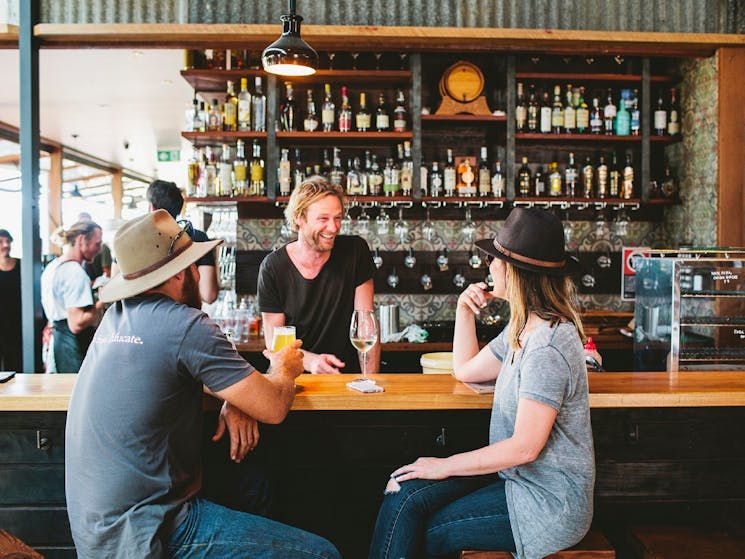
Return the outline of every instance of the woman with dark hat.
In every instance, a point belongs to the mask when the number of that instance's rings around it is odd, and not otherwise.
[[[539,558],[577,543],[589,528],[592,517],[595,470],[582,325],[574,300],[574,287],[570,276],[579,269],[577,261],[566,255],[561,221],[551,213],[538,209],[514,208],[495,238],[477,241],[478,248],[486,254],[495,288],[488,293],[486,283],[471,284],[458,298],[453,349],[455,377],[468,382],[496,381],[488,446],[445,458],[421,458],[392,472],[375,528],[370,556],[375,559],[447,556],[463,549],[514,551],[518,558]],[[503,332],[479,351],[474,318],[493,296],[506,300],[510,304],[511,320]]]

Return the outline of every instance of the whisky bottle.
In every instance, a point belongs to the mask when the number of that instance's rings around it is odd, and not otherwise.
[[[429,174],[429,170],[424,160],[422,160],[420,166],[420,190],[421,196],[428,196]]]
[[[352,113],[347,93],[347,87],[342,85],[342,101],[338,117],[338,128],[339,132],[350,132],[352,127]]]
[[[329,173],[329,182],[331,185],[342,186],[343,188],[344,176],[344,172],[341,165],[341,150],[335,146],[333,149],[333,163],[331,169]]]
[[[234,82],[230,80],[227,80],[227,90],[225,102],[223,106],[223,129],[227,131],[237,131],[237,111],[238,99],[234,91]]]
[[[308,88],[307,95],[307,102],[306,115],[303,124],[304,131],[308,132],[312,132],[318,129],[319,123],[314,100],[312,90]]]
[[[301,157],[301,151],[298,147],[295,150],[295,165],[293,171],[293,190],[299,187],[305,179]]]
[[[494,197],[501,197],[505,196],[505,189],[506,179],[502,170],[501,165],[501,161],[497,161],[494,168],[494,172],[491,178],[491,192]]]
[[[603,109],[604,131],[605,135],[613,135],[615,132],[615,123],[617,112],[617,108],[613,101],[612,90],[608,88],[607,100]]]
[[[380,91],[378,102],[378,106],[376,112],[376,131],[388,131],[390,127],[389,119],[389,115],[386,106],[384,93]]]
[[[206,161],[204,169],[204,188],[205,196],[215,196],[217,191],[216,189],[217,183],[217,166],[215,158],[215,154],[212,146],[206,146],[205,151],[205,155]]]
[[[443,185],[444,181],[443,176],[439,168],[439,161],[433,161],[430,173],[429,172],[430,178],[429,183],[430,187],[429,190],[430,196],[437,197],[442,195],[443,189]]]
[[[595,188],[595,169],[589,156],[586,156],[585,164],[582,169],[582,196],[585,198],[593,198]]]
[[[454,162],[452,149],[447,149],[447,160],[443,175],[443,179],[444,195],[450,197],[454,196],[455,194],[457,182],[456,181],[456,170]]]
[[[551,133],[552,113],[552,107],[549,101],[549,95],[547,91],[544,91],[543,93],[541,105],[540,110],[540,126],[539,131],[542,133]]]
[[[626,162],[622,174],[622,198],[626,199],[630,199],[634,197],[635,182],[634,175],[634,170],[632,164],[632,157],[631,153],[626,153]]]
[[[530,169],[528,166],[528,158],[524,156],[522,158],[522,165],[519,169],[517,175],[517,190],[520,197],[527,197],[530,193],[532,177]]]
[[[680,111],[676,96],[676,88],[671,88],[670,92],[671,98],[668,112],[667,127],[667,132],[669,136],[674,136],[680,133]]]
[[[201,156],[201,152],[200,148],[193,147],[192,150],[192,154],[187,164],[187,178],[186,193],[187,197],[194,197],[198,195]]]
[[[251,112],[252,126],[253,131],[262,132],[266,132],[266,97],[262,91],[262,78],[259,76],[255,76],[255,92],[252,97],[252,108]]]
[[[548,181],[549,185],[548,193],[558,192],[560,196],[562,190],[562,179],[561,174],[558,169],[558,162],[551,162],[549,165],[549,177]]]
[[[575,163],[574,153],[570,152],[569,155],[569,161],[564,173],[565,179],[564,181],[565,185],[565,192],[566,196],[571,198],[576,197],[577,192],[578,174],[578,170]],[[552,190],[548,193],[553,196],[561,196],[561,191],[556,192]]]
[[[191,123],[187,128],[195,132],[201,132],[205,131],[205,123],[203,119],[203,111],[200,110],[200,104],[195,95],[193,102],[193,109],[191,115]]]
[[[603,130],[603,113],[599,106],[599,99],[595,96],[592,101],[592,107],[590,111],[590,132],[593,134],[601,134]]]
[[[335,106],[331,94],[331,86],[327,82],[324,86],[325,95],[322,107],[322,114],[321,118],[322,128],[324,132],[329,132],[334,130],[336,117],[335,112]]]
[[[395,132],[405,132],[407,129],[407,113],[405,105],[405,97],[402,89],[397,90],[396,102],[396,106],[394,113],[393,128]]]
[[[249,195],[256,196],[263,196],[265,184],[264,177],[264,162],[261,156],[261,147],[258,140],[253,140],[253,157],[250,163],[250,174]]]
[[[248,89],[248,82],[247,78],[241,78],[241,88],[238,97],[237,114],[238,126],[238,130],[243,131],[247,131],[251,130],[251,95]]]
[[[561,99],[561,92],[560,87],[558,84],[554,86],[554,93],[551,116],[551,124],[552,132],[558,134],[562,133],[564,130],[564,106]]]
[[[247,173],[247,162],[245,154],[245,142],[239,138],[236,143],[236,156],[233,162],[234,188],[234,194],[237,196],[246,196],[248,192]]]
[[[222,131],[222,120],[223,122],[222,112],[219,107],[217,99],[212,99],[212,101],[208,113],[207,127],[207,131]]]
[[[203,132],[207,130],[208,118],[208,110],[205,105],[205,101],[200,101],[200,126],[199,130],[194,130],[197,131]]]
[[[538,131],[539,117],[539,109],[535,91],[535,86],[531,84],[527,110],[527,124],[528,132],[534,133]]]
[[[564,109],[564,124],[563,122],[564,132],[570,134],[576,132],[576,112],[573,104],[574,94],[572,84],[567,84]]]
[[[283,131],[297,131],[297,105],[294,99],[294,92],[291,82],[285,82],[286,90],[286,96],[280,106],[280,118],[281,126]]]
[[[654,133],[659,136],[663,136],[667,131],[667,111],[664,105],[663,94],[660,89],[654,115]]]
[[[320,173],[316,173],[324,177],[328,180],[330,175],[331,169],[331,160],[329,156],[329,152],[327,148],[324,148],[322,152],[322,162],[320,166]]]
[[[599,163],[597,169],[597,197],[602,199],[608,197],[609,187],[609,170],[602,153],[599,157]]]
[[[480,150],[480,160],[478,174],[478,192],[479,196],[489,196],[491,189],[491,176],[490,167],[487,156],[487,146],[482,146]]]
[[[516,126],[516,132],[524,132],[527,127],[527,106],[523,89],[523,82],[517,82],[517,99],[515,112]]]
[[[373,154],[370,168],[370,172],[368,175],[369,194],[373,196],[378,196],[382,195],[384,178],[378,162],[378,158],[377,154]]]
[[[400,181],[402,194],[405,196],[410,196],[412,191],[413,171],[413,161],[411,155],[411,144],[409,141],[405,141],[403,145],[403,158],[400,163]]]
[[[371,126],[371,115],[367,108],[366,101],[366,94],[363,92],[360,93],[359,109],[355,117],[355,122],[357,131],[366,132],[370,130]]]
[[[383,171],[383,191],[385,196],[393,196],[397,195],[400,189],[400,171],[393,157],[389,157],[386,161],[386,165]]]
[[[280,196],[289,196],[291,191],[291,166],[289,158],[289,149],[282,147],[278,171],[279,193]]]
[[[661,190],[662,196],[669,199],[673,199],[677,198],[679,188],[677,180],[673,174],[669,164],[665,166],[664,176],[661,182]]]
[[[609,170],[608,193],[611,198],[615,198],[619,197],[621,181],[621,173],[618,166],[616,151],[612,155],[611,165]]]
[[[590,126],[589,122],[590,118],[589,110],[584,97],[585,91],[584,86],[580,86],[579,91],[579,102],[576,108],[576,116],[577,132],[583,134],[588,133]]]

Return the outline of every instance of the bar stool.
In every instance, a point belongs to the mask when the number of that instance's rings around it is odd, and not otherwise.
[[[693,526],[639,526],[628,529],[628,541],[632,557],[640,559],[704,559],[709,558],[724,559],[741,559],[745,557],[745,540],[742,536],[738,537],[724,531]]]
[[[7,557],[15,559],[44,559],[43,556],[27,545],[22,541],[5,530],[0,529],[0,557]]]
[[[615,559],[616,555],[615,550],[601,532],[590,530],[582,540],[571,548],[554,553],[544,559]],[[487,551],[465,550],[460,553],[460,559],[513,559],[512,553],[507,551]]]

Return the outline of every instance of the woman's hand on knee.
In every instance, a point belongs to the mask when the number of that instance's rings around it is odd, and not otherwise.
[[[423,479],[438,480],[447,478],[450,475],[447,468],[447,459],[430,457],[420,457],[413,463],[400,467],[391,474],[391,477],[399,483],[411,479]]]

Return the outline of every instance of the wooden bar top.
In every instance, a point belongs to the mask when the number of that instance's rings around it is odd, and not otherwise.
[[[384,393],[364,394],[347,389],[346,384],[354,375],[312,375],[306,374],[297,379],[298,389],[292,410],[450,410],[491,409],[492,394],[477,394],[450,375],[394,374],[370,375],[386,388]],[[745,374],[741,372],[712,372],[651,373],[589,373],[591,407],[596,408],[745,406]],[[76,375],[17,374],[12,380],[0,385],[0,411],[66,411]]]

